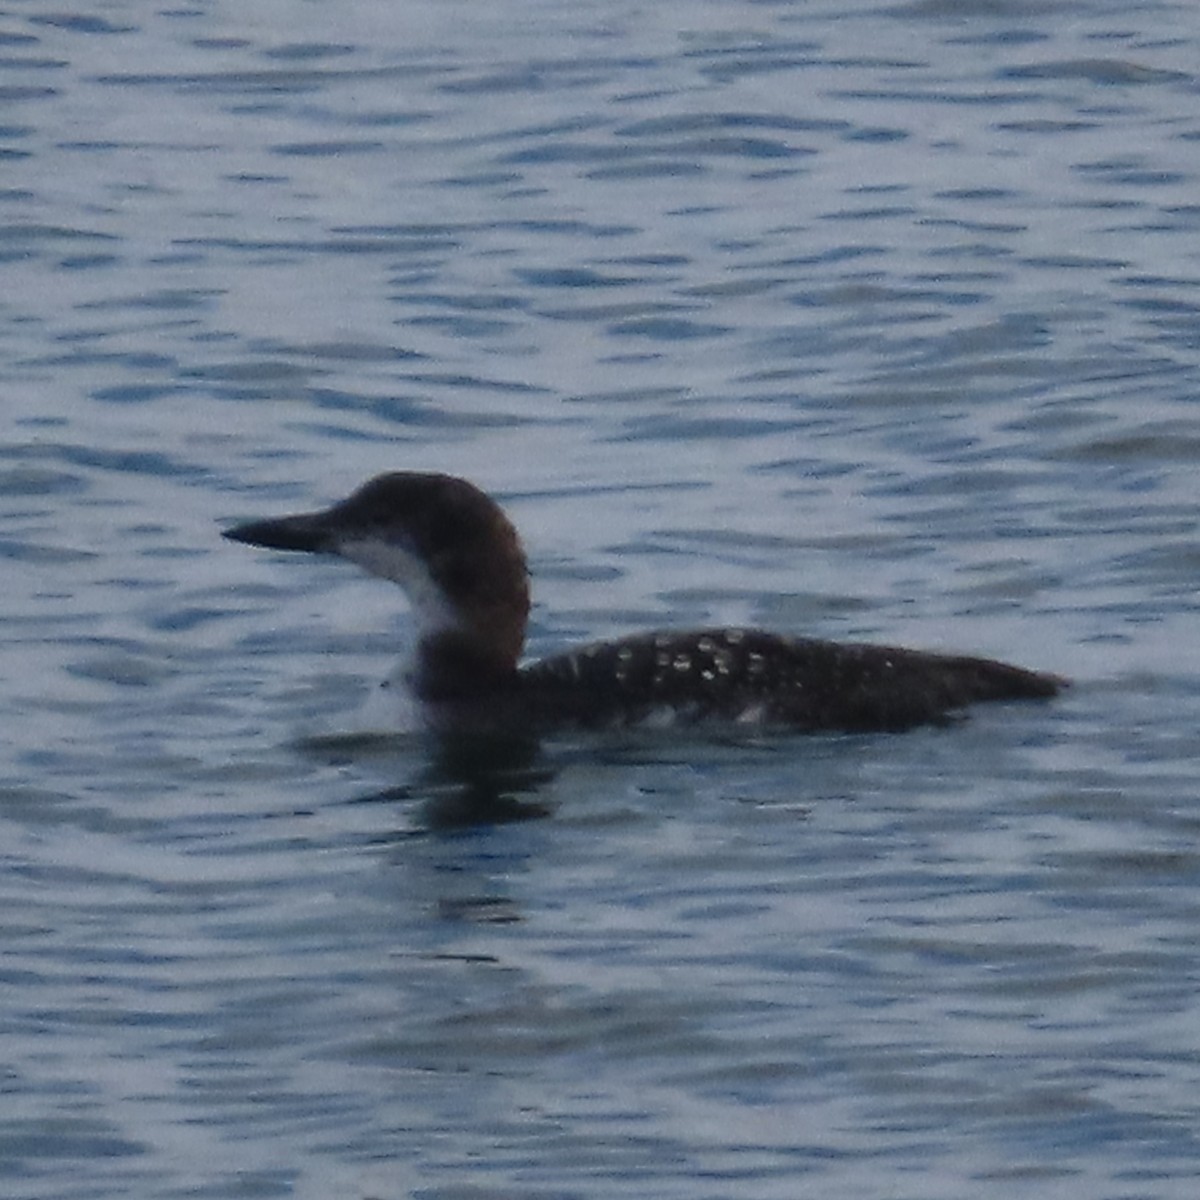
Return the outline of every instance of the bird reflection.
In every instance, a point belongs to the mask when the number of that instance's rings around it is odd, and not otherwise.
[[[549,816],[553,807],[533,797],[556,773],[541,761],[541,748],[536,740],[480,736],[441,739],[424,781],[427,795],[422,807],[423,820],[429,829],[447,829],[534,819]]]
[[[538,739],[455,733],[422,744],[422,752],[428,755],[425,763],[408,782],[357,796],[353,803],[418,802],[418,828],[430,832],[537,819],[551,815],[554,806],[535,798],[540,790],[554,779],[557,771],[545,762]],[[414,739],[389,735],[336,735],[303,739],[300,748],[334,763],[398,756],[412,769]]]

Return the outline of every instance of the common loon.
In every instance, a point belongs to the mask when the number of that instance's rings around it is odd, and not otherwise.
[[[470,482],[444,474],[399,472],[379,475],[329,509],[240,524],[223,532],[231,540],[269,548],[338,555],[405,589],[417,622],[415,653],[402,678],[428,727],[441,732],[541,732],[563,727],[592,728],[712,721],[806,731],[898,731],[944,721],[972,702],[1053,697],[1067,681],[992,660],[864,644],[843,644],[740,628],[650,632],[620,640],[598,643],[520,666],[530,602],[525,556],[516,530],[498,505]]]

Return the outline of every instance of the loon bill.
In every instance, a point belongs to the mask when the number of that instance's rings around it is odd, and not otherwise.
[[[443,474],[399,472],[379,475],[327,510],[245,523],[224,531],[226,538],[262,547],[338,555],[404,588],[417,623],[415,655],[402,677],[428,726],[436,730],[538,732],[564,727],[591,728],[712,721],[813,731],[897,731],[946,720],[972,702],[1051,698],[1067,683],[1062,678],[986,659],[865,644],[844,644],[738,628],[653,632],[593,645],[520,666],[530,604],[526,560],[518,535],[500,507],[470,482]]]

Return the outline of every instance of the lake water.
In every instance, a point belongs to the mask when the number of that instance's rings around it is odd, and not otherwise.
[[[1193,1197],[1200,1168],[1200,473],[1200,9],[1190,2],[611,2],[134,4],[11,7],[0,20],[0,536],[5,601],[0,623],[1,1192],[10,1197],[419,1197],[423,1200],[1150,1198]],[[505,764],[500,792],[519,820],[472,821],[472,787],[499,787],[416,740],[370,736],[362,713],[406,628],[400,596],[342,563],[252,551],[217,536],[229,522],[328,503],[382,469],[444,470],[471,478],[501,498],[524,533],[535,578],[532,653],[651,626],[723,623],[984,653],[1071,675],[1076,686],[1058,703],[983,709],[964,724],[895,737],[578,739]]]

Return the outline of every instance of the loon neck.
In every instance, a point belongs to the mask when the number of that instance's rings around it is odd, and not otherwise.
[[[409,672],[408,682],[417,698],[431,703],[454,702],[474,699],[510,688],[517,676],[517,656],[498,652],[494,643],[475,634],[457,629],[446,629],[439,632],[425,634],[418,640],[414,668]]]
[[[438,701],[490,691],[515,674],[523,647],[530,604],[526,562],[517,532],[497,504],[467,482],[442,475],[390,475],[372,481],[330,512],[331,523],[346,528],[336,552],[372,573],[400,584],[409,599],[416,623],[416,656],[409,682],[420,699]]]

